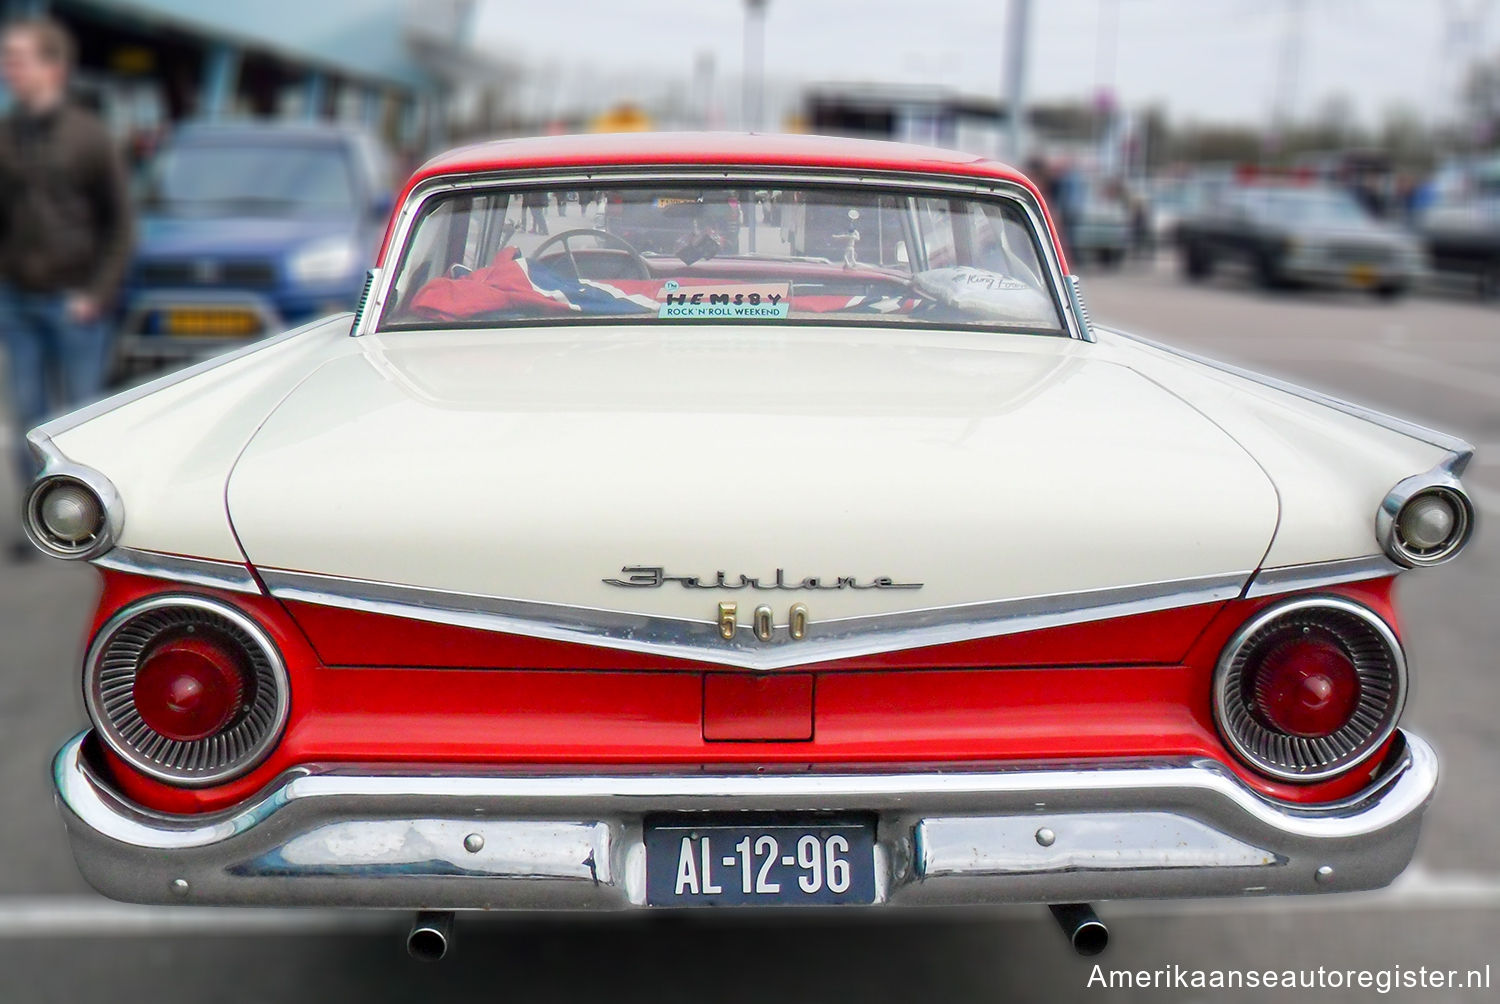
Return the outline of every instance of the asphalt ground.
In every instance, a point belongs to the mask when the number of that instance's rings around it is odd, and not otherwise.
[[[1404,724],[1433,740],[1444,760],[1444,781],[1428,818],[1417,863],[1390,891],[1290,899],[1103,904],[1114,940],[1097,961],[1074,957],[1042,908],[883,915],[860,913],[461,918],[453,955],[436,966],[412,962],[400,951],[407,918],[385,914],[135,908],[108,902],[90,893],[75,871],[52,803],[46,765],[55,747],[83,724],[75,669],[95,587],[89,570],[48,561],[0,565],[0,1001],[433,1001],[491,999],[526,1001],[1051,1001],[1080,999],[1159,1000],[1489,1000],[1500,994],[1500,701],[1494,654],[1500,646],[1500,547],[1486,522],[1500,517],[1500,306],[1456,296],[1415,296],[1390,305],[1356,294],[1299,291],[1268,296],[1230,277],[1189,287],[1165,261],[1087,277],[1084,293],[1097,320],[1278,374],[1464,435],[1480,447],[1466,480],[1481,509],[1481,529],[1468,553],[1448,567],[1405,575],[1399,589],[1414,686]],[[1322,968],[1324,989],[1217,990],[1159,986],[1199,970]],[[1418,987],[1379,992],[1394,969],[1487,974],[1490,988]],[[1108,990],[1097,985],[1114,970],[1153,972],[1157,987]],[[1369,969],[1371,987],[1331,986]],[[0,500],[15,497],[8,469],[0,471]]]

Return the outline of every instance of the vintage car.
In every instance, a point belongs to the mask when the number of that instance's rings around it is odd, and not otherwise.
[[[414,909],[413,953],[440,956],[457,909],[1049,903],[1080,950],[1102,949],[1107,932],[1085,904],[1099,899],[1330,892],[1384,886],[1409,863],[1437,776],[1433,749],[1397,726],[1410,683],[1391,595],[1397,573],[1450,560],[1470,539],[1475,511],[1458,479],[1473,450],[1459,439],[1090,323],[1035,187],[1007,166],[954,152],[848,139],[677,134],[533,139],[476,146],[432,160],[410,180],[359,307],[97,404],[29,433],[45,468],[27,496],[26,527],[43,552],[96,565],[103,585],[81,672],[90,729],[65,744],[54,763],[58,799],[81,871],[105,895],[141,903],[329,905]],[[753,212],[735,246],[692,262],[592,228],[529,236],[514,225],[526,192],[590,186],[617,197],[719,204],[729,189],[859,206],[861,235],[838,258],[798,256]],[[902,254],[866,256],[896,226]]]
[[[1227,187],[1200,212],[1177,222],[1176,236],[1182,273],[1192,281],[1204,281],[1224,266],[1246,270],[1256,284],[1266,289],[1312,286],[1368,292],[1383,299],[1394,299],[1409,291],[1425,274],[1427,260],[1416,237],[1371,215],[1348,191],[1323,184],[1288,183],[1272,179]]]

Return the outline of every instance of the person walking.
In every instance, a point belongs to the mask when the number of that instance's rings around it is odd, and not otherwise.
[[[549,231],[545,217],[548,206],[548,196],[546,192],[534,190],[527,190],[522,197],[522,203],[530,218],[529,233],[547,235]]]
[[[25,443],[24,433],[53,414],[71,409],[97,397],[103,388],[110,340],[106,320],[129,260],[133,224],[127,177],[122,160],[100,118],[68,100],[68,83],[74,56],[73,40],[61,26],[48,18],[35,17],[14,21],[0,28],[0,72],[13,100],[13,108],[0,122],[0,344],[7,361],[17,469],[23,488],[39,470]],[[12,555],[30,555],[30,548],[12,548]]]

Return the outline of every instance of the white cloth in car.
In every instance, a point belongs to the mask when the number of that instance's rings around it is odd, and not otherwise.
[[[1020,279],[969,266],[953,266],[924,271],[914,276],[913,283],[919,293],[974,317],[1014,324],[1057,327],[1057,309],[1047,295]]]

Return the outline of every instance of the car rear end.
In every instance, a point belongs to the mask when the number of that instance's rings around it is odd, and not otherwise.
[[[49,463],[27,510],[38,547],[100,565],[104,585],[81,675],[92,728],[65,745],[54,763],[59,800],[81,870],[105,894],[130,901],[374,906],[425,910],[959,904],[1322,892],[1381,887],[1409,863],[1437,774],[1431,747],[1399,728],[1410,680],[1391,593],[1399,570],[1448,560],[1470,539],[1474,512],[1457,480],[1470,451],[1403,425],[1128,346],[1081,326],[1081,310],[1047,299],[1052,335],[865,323],[790,328],[621,326],[390,327],[353,339],[327,325],[306,358],[218,396],[207,373],[92,422],[32,434]],[[1018,195],[994,216],[1032,246],[1031,275],[1063,280]],[[118,466],[120,491],[97,469],[156,415],[176,441]],[[787,448],[774,469],[741,461],[737,428]],[[687,473],[703,457],[727,457],[706,480]],[[124,537],[120,501],[141,505]],[[175,526],[196,491],[195,526]]]
[[[736,904],[1070,902],[1109,898],[1316,892],[1380,887],[1409,861],[1436,776],[1432,750],[1396,727],[1408,683],[1386,577],[1272,597],[1231,599],[970,643],[769,673],[705,666],[505,637],[262,595],[251,569],[224,567],[197,587],[121,570],[109,570],[85,670],[84,693],[94,728],[62,749],[54,771],[69,831],[86,878],[107,895],[131,901],[555,909]]]

